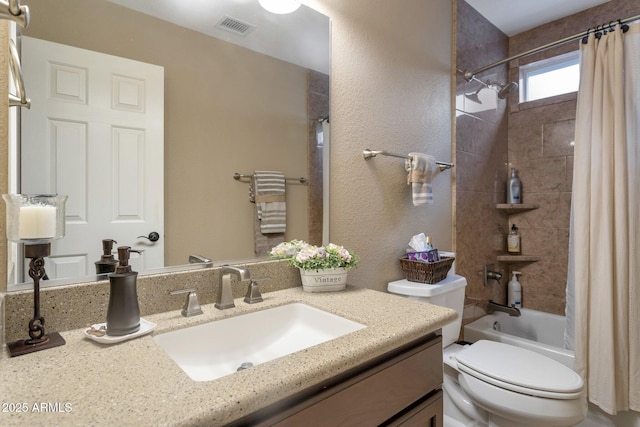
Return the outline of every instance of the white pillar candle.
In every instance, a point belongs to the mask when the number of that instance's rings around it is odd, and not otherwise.
[[[20,239],[43,239],[54,238],[56,235],[56,220],[57,208],[53,206],[24,206],[20,207],[19,220],[19,227],[18,234]]]

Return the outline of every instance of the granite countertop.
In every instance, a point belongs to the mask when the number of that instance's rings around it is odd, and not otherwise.
[[[235,308],[222,311],[215,309],[212,304],[203,306],[204,315],[187,318],[182,317],[179,310],[144,317],[159,326],[150,334],[113,345],[100,344],[85,338],[82,329],[61,332],[67,345],[11,358],[5,348],[0,357],[0,425],[50,426],[55,425],[198,425],[219,426],[233,421],[434,331],[456,318],[455,311],[382,292],[349,286],[344,292],[306,293],[300,287],[262,294],[265,302],[249,305],[237,298]],[[153,336],[167,331],[293,302],[301,302],[367,325],[365,329],[210,382],[196,382],[190,379],[154,341]]]

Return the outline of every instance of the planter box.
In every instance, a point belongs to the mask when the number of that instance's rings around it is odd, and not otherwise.
[[[307,270],[299,269],[303,286],[303,290],[307,292],[317,292],[340,291],[345,289],[346,285],[348,271],[343,268],[331,268],[333,269],[313,270]]]

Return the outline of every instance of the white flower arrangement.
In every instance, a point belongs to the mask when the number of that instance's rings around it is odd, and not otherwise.
[[[325,246],[317,246],[298,240],[294,240],[279,244],[271,250],[271,256],[276,258],[289,259],[289,264],[304,270],[313,270],[318,271],[323,269],[336,268],[342,268],[349,269],[355,267],[359,261],[359,257],[354,253],[341,246],[331,243]]]

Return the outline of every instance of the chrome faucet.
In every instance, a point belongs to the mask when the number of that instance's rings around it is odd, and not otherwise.
[[[189,256],[189,263],[197,263],[212,264],[212,260],[200,255],[194,254],[190,255]]]
[[[240,267],[224,265],[221,267],[219,284],[216,297],[215,308],[222,310],[235,307],[231,284],[231,273],[237,276],[238,280],[242,281],[246,281],[250,279],[250,270]]]
[[[497,303],[490,299],[487,304],[487,313],[490,314],[497,311],[504,312],[510,315],[510,316],[519,317],[521,314],[520,310],[514,305],[510,306],[503,305]]]
[[[497,271],[494,271],[494,265],[492,264],[488,264],[483,267],[483,273],[484,285],[488,287],[490,279],[491,280],[496,280],[499,284],[503,274]]]

